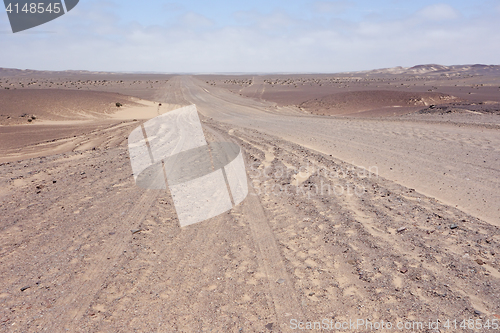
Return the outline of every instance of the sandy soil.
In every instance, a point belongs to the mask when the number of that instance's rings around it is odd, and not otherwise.
[[[460,66],[448,68],[436,65],[427,65],[405,70],[401,68],[363,72],[336,74],[278,75],[228,76],[200,76],[201,80],[212,87],[220,87],[237,94],[255,99],[275,102],[279,106],[300,106],[305,112],[325,115],[345,115],[370,117],[385,116],[396,116],[412,113],[421,109],[420,105],[444,104],[461,101],[466,104],[489,103],[500,103],[500,66]],[[396,111],[390,112],[390,108],[398,107]]]
[[[90,91],[71,91],[59,89],[25,89],[19,90],[0,90],[0,125],[12,125],[25,124],[29,122],[32,124],[53,120],[57,121],[94,120],[105,118],[106,115],[115,113],[118,109],[116,103],[119,103],[125,107],[138,106],[138,99],[114,93],[110,93]]]
[[[407,114],[427,106],[434,106],[459,101],[456,97],[440,93],[417,93],[383,90],[368,90],[366,91],[360,91],[337,93],[306,101],[299,104],[299,108],[314,114],[331,115],[349,115],[362,113],[366,115],[368,110],[373,115],[379,115],[385,110],[390,113],[392,111],[393,115],[402,114]]]
[[[413,77],[411,95],[455,96],[462,101],[430,107],[423,105],[418,113],[381,118],[380,112],[354,118],[312,115],[297,107],[301,103],[347,91],[338,84],[365,85],[364,90],[393,90],[410,75],[363,74],[365,78],[358,82],[354,74],[323,88],[326,76],[308,76],[303,89],[263,82],[271,77],[197,77],[125,76],[112,80],[101,74],[10,72],[0,79],[26,82],[11,89],[29,96],[36,94],[26,83],[36,79],[43,88],[59,93],[60,86],[48,86],[57,79],[67,83],[66,105],[80,105],[74,109],[58,107],[39,114],[53,122],[1,126],[0,199],[0,331],[14,332],[289,332],[292,319],[304,322],[327,319],[336,322],[360,319],[389,322],[478,319],[500,319],[499,203],[500,116],[496,115],[495,76],[459,76],[462,88],[448,77]],[[238,208],[205,222],[180,229],[169,192],[142,190],[134,185],[127,147],[127,135],[145,119],[196,102],[208,141],[234,141],[243,148],[252,193]],[[90,104],[79,104],[78,83],[94,75],[107,82],[90,85],[106,102],[100,106],[100,99],[81,97]],[[109,93],[121,92],[130,105],[120,108],[105,108],[118,97]],[[395,95],[398,103],[409,100],[407,92]],[[376,108],[386,107],[387,98],[378,100]],[[1,112],[16,115],[17,106]],[[425,85],[438,87],[431,92],[422,89]],[[465,99],[471,90],[477,92],[474,98]],[[81,114],[93,114],[93,119],[82,119]]]
[[[114,93],[91,91],[77,91],[57,89],[26,89],[0,91],[0,113],[0,162],[16,161],[22,159],[51,155],[57,153],[83,150],[93,148],[111,140],[110,136],[106,134],[116,127],[121,128],[124,124],[141,120],[149,119],[178,107],[177,105],[163,104]]]

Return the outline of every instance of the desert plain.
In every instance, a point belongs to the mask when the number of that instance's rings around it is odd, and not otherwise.
[[[74,71],[58,72],[0,69],[0,332],[297,332],[299,323],[363,321],[372,323],[423,323],[401,331],[428,332],[482,331],[459,326],[463,320],[492,324],[500,318],[500,66],[475,65],[461,66],[422,65],[351,73],[327,74],[184,75],[134,74]],[[169,191],[140,189],[133,180],[127,136],[148,119],[193,103],[197,107],[207,141],[236,142],[243,150],[250,191],[245,201],[227,213],[181,229]],[[375,330],[363,326],[339,331],[371,332]],[[459,327],[445,328],[446,323],[457,320]],[[424,324],[439,321],[438,331]]]

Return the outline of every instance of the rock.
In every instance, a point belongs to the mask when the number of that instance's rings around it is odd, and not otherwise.
[[[282,284],[286,282],[284,279],[280,279],[276,281],[278,284]]]
[[[450,227],[450,229],[453,229],[451,230],[456,229],[458,228],[458,225],[454,224],[453,223]]]
[[[409,270],[405,267],[404,267],[400,269],[400,271],[402,274],[406,274],[408,271]]]
[[[269,324],[265,325],[265,329],[266,328],[271,331],[272,331],[273,327],[273,324],[275,323],[267,323]]]
[[[399,227],[401,228],[397,229],[397,232],[400,233],[406,230],[406,227]]]
[[[21,290],[21,292],[23,292],[30,288],[30,286],[27,286],[23,287],[19,290]]]
[[[476,310],[475,309],[474,314],[478,316],[482,315],[482,313],[480,311]]]
[[[135,229],[131,230],[132,234],[136,234],[141,232],[142,231],[144,230],[142,229]]]
[[[477,259],[475,260],[479,265],[483,265],[487,263],[485,262],[481,259]]]

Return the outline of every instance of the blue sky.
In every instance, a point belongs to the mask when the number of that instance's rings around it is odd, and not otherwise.
[[[112,1],[80,0],[79,5],[67,15],[39,27],[12,35],[5,11],[0,11],[0,67],[58,70],[75,69],[113,71],[205,72],[337,72],[432,63],[447,65],[477,63],[500,64],[500,0],[419,1],[399,0],[369,1],[365,0],[315,1],[304,0],[210,1]]]

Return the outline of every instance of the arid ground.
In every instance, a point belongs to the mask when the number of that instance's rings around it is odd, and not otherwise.
[[[372,332],[370,324],[391,323],[394,331],[423,332],[492,332],[500,317],[500,66],[422,66],[353,73],[288,75],[171,75],[71,72],[43,72],[0,69],[0,332],[291,332],[314,326],[314,322],[328,323],[327,332],[348,321],[365,324],[339,331]],[[207,141],[235,141],[244,152],[250,192],[245,201],[234,209],[208,221],[180,228],[170,192],[141,189],[134,184],[127,143],[128,134],[148,119],[191,103],[197,106]],[[487,330],[460,326],[464,320],[474,320],[474,325],[491,325]],[[397,330],[396,324],[411,325],[411,329]]]

